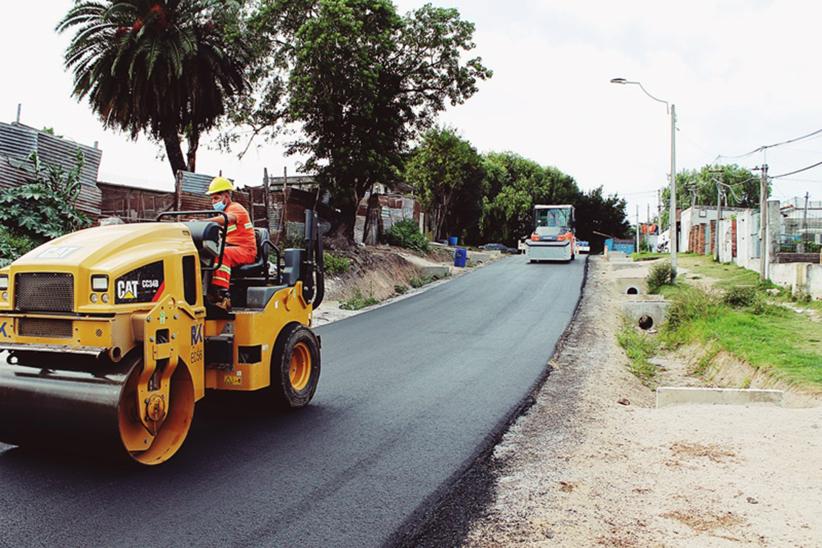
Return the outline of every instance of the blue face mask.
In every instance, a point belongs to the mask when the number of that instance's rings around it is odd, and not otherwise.
[[[212,205],[213,209],[217,211],[224,211],[224,210],[226,206],[224,202],[222,201],[217,201],[219,202],[214,202]]]

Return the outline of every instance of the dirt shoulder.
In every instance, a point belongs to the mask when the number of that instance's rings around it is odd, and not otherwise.
[[[578,546],[599,545],[632,546],[723,546],[741,542],[762,545],[817,546],[822,538],[822,460],[822,407],[792,409],[771,407],[689,406],[654,409],[654,394],[626,370],[627,360],[615,341],[620,307],[609,264],[599,257],[591,257],[588,281],[580,311],[552,365],[554,369],[529,412],[514,423],[483,467],[491,477],[490,500],[473,518],[462,541],[469,546],[543,545]]]

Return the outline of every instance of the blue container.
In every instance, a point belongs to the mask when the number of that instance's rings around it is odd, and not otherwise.
[[[456,236],[452,236],[448,238],[449,247],[450,246],[454,247],[458,245],[458,237]]]
[[[463,248],[456,248],[454,256],[454,266],[456,267],[465,268],[467,261],[467,250]]]

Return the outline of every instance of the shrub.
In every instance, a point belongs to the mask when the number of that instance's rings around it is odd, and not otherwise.
[[[663,285],[671,285],[674,283],[675,273],[669,261],[665,261],[652,266],[646,279],[647,285],[650,293],[656,293]]]
[[[722,298],[723,303],[735,308],[740,308],[754,305],[757,300],[758,293],[754,287],[750,286],[737,286],[726,290]]]
[[[350,268],[350,259],[343,257],[324,251],[323,254],[324,272],[330,275],[338,275],[347,272]]]
[[[41,243],[26,235],[14,233],[4,226],[0,226],[0,267],[5,266],[12,262]]]
[[[396,294],[401,295],[405,294],[408,290],[408,286],[398,284],[394,286],[394,290]]]
[[[76,203],[81,190],[80,173],[84,163],[82,153],[78,153],[77,162],[74,168],[68,171],[61,167],[41,163],[36,153],[29,156],[33,166],[32,177],[23,184],[0,191],[0,221],[15,235],[23,235],[40,242],[55,238],[89,225],[91,220],[76,209]]]
[[[420,232],[416,222],[407,218],[396,223],[385,233],[385,239],[389,244],[419,251],[424,253],[429,251],[429,243],[426,237]]]

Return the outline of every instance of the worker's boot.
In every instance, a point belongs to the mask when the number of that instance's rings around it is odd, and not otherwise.
[[[215,286],[211,286],[208,291],[207,298],[210,304],[227,312],[231,310],[231,303],[228,290]]]

